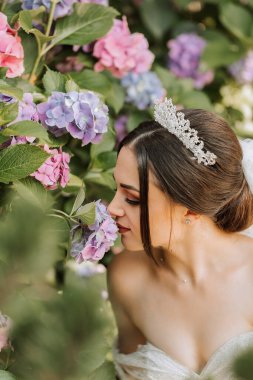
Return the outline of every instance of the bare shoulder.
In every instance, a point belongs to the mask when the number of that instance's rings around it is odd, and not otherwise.
[[[147,277],[147,267],[145,253],[141,252],[132,252],[124,250],[124,251],[114,257],[108,267],[107,274],[107,278],[109,297],[114,313],[118,330],[118,347],[121,352],[128,353],[135,351],[137,348],[138,344],[145,344],[146,339],[134,321],[133,313],[142,295],[143,284],[145,284]]]

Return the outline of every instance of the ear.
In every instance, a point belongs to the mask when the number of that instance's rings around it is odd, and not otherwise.
[[[200,218],[200,214],[198,214],[188,209],[186,209],[184,215],[184,217],[188,218],[187,217],[193,220],[196,220]]]

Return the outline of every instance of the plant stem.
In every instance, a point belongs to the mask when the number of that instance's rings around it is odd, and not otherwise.
[[[32,71],[30,75],[29,80],[30,83],[34,83],[34,82],[36,78],[36,72],[39,65],[41,59],[46,52],[45,49],[47,43],[45,41],[41,48],[38,44],[38,55],[34,64]],[[50,34],[51,29],[56,6],[59,0],[51,0],[51,4],[48,22],[45,35],[48,37]]]
[[[3,2],[1,8],[1,12],[3,12],[5,7],[7,3],[7,0],[3,0]]]

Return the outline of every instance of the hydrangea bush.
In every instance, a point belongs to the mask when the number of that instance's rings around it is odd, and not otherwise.
[[[116,160],[116,149],[122,138],[142,121],[152,118],[154,100],[169,96],[181,107],[195,107],[214,110],[227,118],[239,136],[253,137],[253,68],[251,27],[253,23],[253,2],[242,1],[210,2],[162,0],[141,1],[93,0],[3,0],[0,6],[0,275],[1,292],[0,323],[0,375],[27,380],[71,379],[80,380],[86,378],[101,380],[115,378],[114,368],[109,354],[115,331],[110,307],[106,301],[107,297],[105,278],[106,267],[112,256],[121,250],[115,222],[107,212],[107,205],[112,198],[115,186],[112,175]]]

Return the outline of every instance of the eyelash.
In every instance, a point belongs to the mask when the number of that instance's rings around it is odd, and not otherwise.
[[[129,204],[135,206],[139,205],[140,202],[136,200],[136,201],[126,198],[125,197],[125,201]],[[117,190],[118,189],[114,189],[115,193]]]

